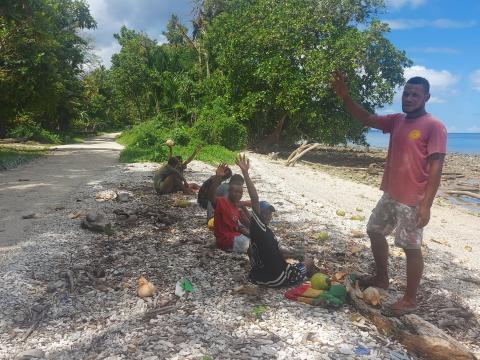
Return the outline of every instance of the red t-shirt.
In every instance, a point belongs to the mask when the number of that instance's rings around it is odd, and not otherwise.
[[[377,117],[379,128],[385,133],[390,133],[390,139],[387,160],[381,186],[381,190],[387,193],[394,199],[408,206],[416,206],[424,197],[429,174],[428,157],[435,153],[446,154],[447,132],[443,124],[428,113],[418,118],[410,120],[405,118],[405,114],[395,114]]]
[[[229,200],[228,197],[217,197],[215,203],[214,226],[214,233],[218,247],[224,250],[231,250],[233,247],[233,238],[241,234],[238,231],[238,224],[240,217],[240,213],[236,205]]]

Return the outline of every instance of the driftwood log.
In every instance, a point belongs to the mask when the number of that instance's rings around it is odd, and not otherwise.
[[[445,191],[446,194],[453,195],[462,195],[478,199],[480,199],[480,194],[477,194],[470,191],[461,191],[451,190],[449,191]]]
[[[304,144],[302,145],[293,152],[292,153],[287,160],[286,165],[287,166],[292,166],[303,156],[308,152],[316,148],[320,147],[320,143],[315,143],[311,144]]]
[[[309,146],[308,143],[306,143],[301,145],[292,152],[287,159],[287,163],[296,155],[301,151],[305,149],[305,148]]]
[[[381,311],[368,305],[361,299],[356,297],[352,283],[348,278],[345,283],[352,302],[358,311],[372,322],[381,333],[395,338],[406,347],[409,352],[428,360],[476,360],[475,356],[463,345],[437,327],[414,314],[403,315],[399,318],[387,317],[381,314]]]

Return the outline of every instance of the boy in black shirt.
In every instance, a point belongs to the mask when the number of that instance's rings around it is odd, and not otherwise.
[[[252,214],[250,220],[250,246],[248,252],[251,265],[251,270],[249,276],[250,281],[256,284],[272,287],[276,287],[284,285],[294,285],[304,280],[306,276],[318,271],[315,266],[312,259],[308,259],[304,263],[290,264],[286,262],[278,244],[276,237],[268,226],[272,218],[274,207],[265,201],[259,201],[258,194],[248,172],[250,166],[249,161],[245,156],[240,155],[235,162],[241,169],[250,196],[252,208]]]

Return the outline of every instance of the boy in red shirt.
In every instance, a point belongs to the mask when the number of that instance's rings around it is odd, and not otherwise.
[[[245,221],[239,209],[241,199],[243,195],[243,177],[241,182],[230,181],[228,189],[228,195],[225,197],[216,197],[216,190],[224,177],[229,166],[222,164],[216,169],[216,174],[211,183],[208,196],[215,209],[214,222],[214,233],[218,247],[224,250],[245,253],[247,252],[250,242],[248,229],[240,222]]]
[[[444,124],[425,111],[425,104],[430,98],[428,81],[420,77],[415,77],[408,80],[402,94],[402,114],[379,116],[372,114],[353,101],[349,94],[343,75],[339,74],[334,83],[336,93],[352,116],[366,126],[382,130],[385,133],[390,133],[390,140],[386,164],[381,186],[384,194],[373,211],[367,226],[376,267],[376,275],[361,279],[361,284],[366,287],[373,286],[387,289],[389,285],[388,268],[388,245],[385,237],[395,229],[395,245],[404,249],[407,261],[407,287],[403,298],[384,310],[385,315],[398,316],[415,311],[417,307],[416,296],[424,265],[421,249],[423,230],[430,220],[430,210],[441,180],[443,163],[446,152],[447,133]]]

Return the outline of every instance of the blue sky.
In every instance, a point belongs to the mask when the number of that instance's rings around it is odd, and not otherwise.
[[[390,25],[392,30],[387,36],[397,47],[406,51],[409,58],[415,63],[405,71],[405,77],[424,76],[431,82],[431,93],[432,97],[427,110],[444,122],[450,132],[480,132],[480,0],[387,0],[387,8],[379,17]],[[118,51],[119,47],[113,37],[113,33],[117,32],[123,24],[134,29],[145,31],[150,36],[161,42],[164,38],[161,34],[171,14],[176,13],[187,24],[191,16],[192,0],[88,0],[92,14],[97,21],[99,27],[88,34],[94,41],[96,53],[104,64],[109,65],[111,55]],[[387,104],[379,113],[401,112],[400,97],[396,96],[393,104]]]

